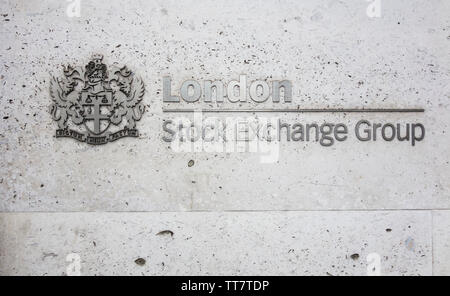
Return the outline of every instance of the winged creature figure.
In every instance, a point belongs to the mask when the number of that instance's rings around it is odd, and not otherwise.
[[[123,117],[125,117],[127,122],[124,128],[131,129],[135,129],[136,125],[136,121],[140,120],[145,110],[145,108],[142,101],[145,90],[144,82],[139,78],[133,75],[134,74],[125,67],[124,67],[114,73],[116,78],[113,80],[117,83],[118,90],[114,91],[113,96],[113,102],[111,108],[112,114],[110,118],[111,123],[117,125],[121,123]]]
[[[80,91],[84,83],[81,75],[82,69],[75,69],[70,66],[64,70],[64,76],[61,80],[52,76],[50,83],[50,95],[53,102],[50,108],[50,112],[53,118],[57,123],[59,128],[63,129],[67,128],[68,122],[70,116],[75,124],[80,124],[84,121],[82,115],[84,111],[82,107],[79,103],[80,95]]]

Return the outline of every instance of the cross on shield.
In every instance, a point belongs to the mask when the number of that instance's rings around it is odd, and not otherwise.
[[[102,130],[101,121],[109,121],[110,115],[102,113],[102,106],[112,106],[112,91],[104,90],[97,93],[94,93],[90,91],[83,91],[81,95],[81,105],[85,107],[85,111],[84,116],[85,121],[93,121],[93,130],[91,130],[86,124],[86,128],[94,134],[98,135],[104,132],[108,128],[109,124],[104,128]]]

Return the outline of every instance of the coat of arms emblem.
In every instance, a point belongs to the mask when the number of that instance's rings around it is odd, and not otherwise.
[[[145,90],[142,80],[126,67],[111,66],[108,68],[103,62],[103,56],[94,54],[88,64],[83,67],[64,67],[63,77],[51,77],[50,88],[50,95],[53,102],[50,111],[53,118],[57,123],[56,137],[70,137],[79,141],[95,145],[108,143],[124,137],[138,137],[139,133],[136,127],[136,121],[140,120],[145,109],[142,101]]]

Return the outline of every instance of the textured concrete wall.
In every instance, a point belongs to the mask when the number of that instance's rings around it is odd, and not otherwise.
[[[450,1],[380,0],[380,15],[367,14],[370,3],[362,0],[340,1],[148,1],[81,1],[80,17],[66,14],[68,1],[2,1],[0,48],[0,274],[67,274],[67,254],[76,253],[81,257],[81,274],[271,274],[366,275],[374,254],[380,258],[381,274],[398,275],[450,274],[450,173],[450,103],[450,36]],[[426,128],[426,138],[414,146],[407,142],[357,142],[355,137],[327,148],[312,142],[281,142],[279,158],[273,163],[261,163],[260,155],[252,153],[175,152],[163,140],[162,121],[176,116],[162,112],[162,76],[171,76],[174,93],[186,79],[228,81],[238,79],[240,73],[251,79],[290,79],[294,85],[292,108],[425,108],[425,113],[357,114],[276,114],[285,122],[342,122],[352,127],[360,119],[383,123],[422,123]],[[107,64],[127,65],[141,76],[146,86],[144,102],[148,110],[138,125],[141,134],[138,139],[127,138],[104,146],[91,146],[68,139],[55,139],[56,125],[49,113],[50,100],[49,91],[50,75],[62,75],[62,64],[85,65],[93,53],[102,53]],[[277,104],[225,103],[219,108],[279,108]]]

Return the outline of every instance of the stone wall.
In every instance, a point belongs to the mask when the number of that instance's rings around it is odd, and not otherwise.
[[[262,274],[297,275],[367,275],[375,263],[382,275],[450,275],[450,142],[449,137],[450,113],[450,2],[445,0],[417,1],[406,0],[294,1],[80,1],[79,17],[76,10],[77,1],[3,1],[1,8],[0,62],[0,275],[67,275],[73,253],[80,258],[81,275],[133,274],[158,275],[243,275]],[[163,76],[171,76],[174,94],[185,80],[236,80],[244,73],[251,80],[291,80],[293,87],[292,103],[254,102],[211,104],[200,102],[194,108],[228,108],[241,109],[264,108],[422,108],[425,113],[284,113],[268,114],[286,122],[340,122],[349,126],[349,139],[326,148],[315,142],[280,141],[276,160],[265,163],[257,152],[175,152],[164,139],[163,122],[181,115],[163,112],[164,108],[191,108],[192,104],[163,104]],[[106,64],[126,65],[142,78],[146,89],[143,101],[147,111],[138,123],[139,138],[124,138],[106,145],[94,146],[68,139],[54,137],[57,126],[49,112],[52,102],[49,92],[51,76],[62,76],[63,65],[86,65],[94,53],[102,54]],[[409,141],[357,141],[352,128],[361,118],[373,123],[423,124],[426,129],[425,138],[413,146]],[[378,2],[381,10],[371,10]],[[256,116],[250,112],[239,116]]]

